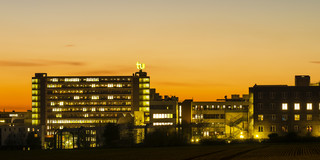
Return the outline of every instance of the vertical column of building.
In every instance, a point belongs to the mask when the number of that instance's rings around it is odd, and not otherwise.
[[[144,113],[144,119],[145,123],[149,123],[150,119],[150,78],[148,77],[139,77],[139,111],[143,111]]]
[[[35,77],[32,78],[32,125],[38,125],[42,124],[40,120],[44,121],[45,116],[41,113],[44,112],[46,111],[44,109],[43,111],[43,106],[45,106],[45,87],[46,87],[45,83],[46,79],[45,79],[47,75],[44,73],[37,73],[36,72]]]
[[[40,79],[36,78],[38,77],[33,77],[32,80],[32,125],[39,125],[40,123],[40,98],[41,100],[40,93]]]

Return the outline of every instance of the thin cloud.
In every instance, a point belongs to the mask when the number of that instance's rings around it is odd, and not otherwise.
[[[158,82],[157,84],[169,86],[180,86],[184,87],[191,86],[198,86],[202,84],[185,83],[177,82]]]
[[[0,61],[0,66],[21,67],[30,67],[47,66],[65,65],[76,66],[82,66],[86,64],[82,62],[68,61],[61,61],[43,60],[32,60],[30,61]]]
[[[133,70],[135,68],[129,67],[120,67],[116,69],[108,69],[98,70],[94,70],[84,71],[77,74],[86,75],[102,75],[100,76],[109,75],[120,75],[124,74],[122,75],[127,76],[133,75],[132,74],[133,73],[137,71]],[[132,71],[132,72],[130,75],[130,71]]]
[[[310,63],[319,64],[320,64],[320,61],[310,61]]]
[[[82,62],[68,61],[59,61],[45,60],[38,60],[41,61],[44,63],[51,65],[67,65],[82,66],[86,64]]]
[[[65,47],[72,47],[76,46],[72,44],[69,44],[65,45]]]
[[[195,87],[199,86],[197,87],[202,86],[200,87],[205,86],[228,86],[225,84],[220,83],[222,84],[215,83],[217,84],[211,83],[191,83],[175,82],[153,82],[159,85],[171,86],[182,87]]]
[[[26,62],[10,61],[0,61],[0,66],[16,66],[20,67],[21,66],[26,67],[41,66],[46,66],[45,64],[30,62]]]

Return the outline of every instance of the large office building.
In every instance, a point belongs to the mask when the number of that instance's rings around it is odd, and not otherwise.
[[[32,80],[32,125],[42,126],[45,138],[53,138],[58,129],[68,128],[91,127],[97,127],[102,126],[108,123],[126,123],[127,117],[132,117],[134,125],[137,129],[136,132],[137,142],[142,140],[144,132],[144,126],[150,122],[150,115],[149,111],[150,103],[150,77],[143,71],[140,63],[140,71],[130,76],[49,76],[45,73],[36,73]]]
[[[301,136],[307,135],[320,136],[320,88],[319,84],[310,84],[310,76],[295,76],[295,86],[281,85],[255,85],[249,89],[250,101],[249,114],[251,118],[249,120],[251,136],[258,138],[268,138],[268,134],[275,133],[279,135],[284,135],[290,132],[294,132]]]
[[[224,138],[222,139],[229,138],[235,139],[248,138],[248,118],[249,96],[244,94],[242,98],[238,95],[232,95],[231,98],[219,99],[217,101],[213,101],[199,102],[191,100],[186,100],[179,104],[179,120],[183,126],[185,124],[190,124],[191,126],[191,142],[198,143],[201,139],[208,138]]]

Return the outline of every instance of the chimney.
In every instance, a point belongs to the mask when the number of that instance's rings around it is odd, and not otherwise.
[[[310,76],[308,75],[296,75],[295,78],[295,86],[310,86]]]

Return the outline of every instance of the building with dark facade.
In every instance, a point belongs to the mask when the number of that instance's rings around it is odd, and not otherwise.
[[[319,84],[310,84],[310,76],[295,76],[295,86],[281,85],[255,85],[249,89],[250,100],[249,115],[250,116],[249,125],[251,136],[257,138],[268,138],[268,134],[275,133],[279,135],[284,135],[290,132],[294,132],[303,136],[305,135],[320,136],[320,88]]]

